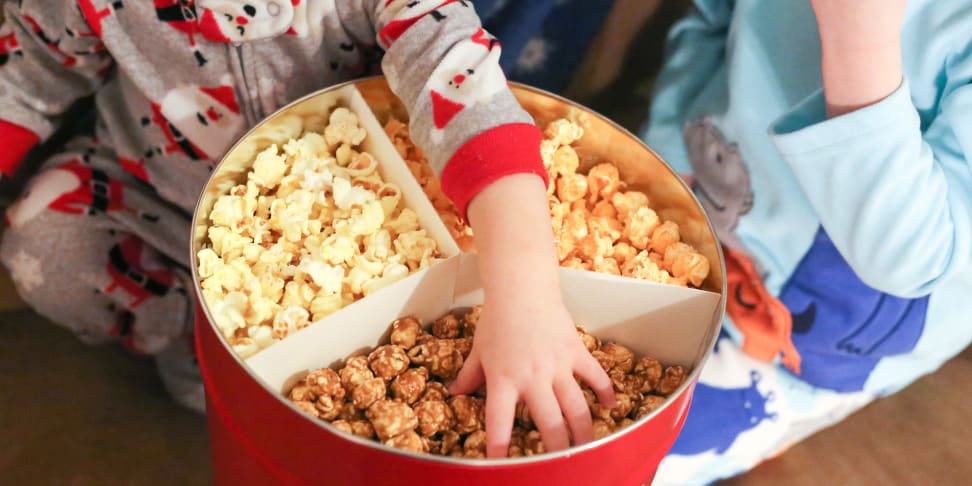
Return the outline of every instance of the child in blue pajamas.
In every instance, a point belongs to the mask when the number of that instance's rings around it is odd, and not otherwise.
[[[676,170],[683,173],[711,217],[726,254],[728,294],[726,323],[713,355],[705,366],[682,434],[658,471],[657,484],[704,484],[745,471],[809,435],[840,420],[876,398],[896,392],[969,346],[972,336],[972,138],[972,2],[954,0],[694,0],[694,11],[674,28],[643,137]]]

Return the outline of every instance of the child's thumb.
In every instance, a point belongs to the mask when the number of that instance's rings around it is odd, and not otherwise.
[[[485,383],[485,376],[477,353],[474,352],[470,354],[456,378],[449,386],[450,395],[471,394]]]

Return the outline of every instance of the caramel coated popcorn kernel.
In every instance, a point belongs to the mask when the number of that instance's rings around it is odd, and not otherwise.
[[[418,425],[418,421],[413,409],[406,404],[393,400],[383,399],[376,402],[370,406],[366,413],[368,419],[374,428],[376,433],[381,440],[385,441],[393,437],[409,431],[413,431]]]

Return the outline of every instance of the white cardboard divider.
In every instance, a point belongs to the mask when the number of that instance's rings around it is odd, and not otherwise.
[[[426,324],[452,310],[482,303],[483,295],[475,255],[464,254],[412,276],[341,311],[340,317],[336,314],[302,331],[299,339],[287,339],[248,359],[252,371],[273,389],[284,393],[310,369],[334,365],[351,355],[363,353],[378,345],[386,336],[392,322],[399,317],[414,316]],[[720,296],[715,293],[570,269],[561,269],[562,290],[565,303],[573,319],[597,337],[618,342],[630,348],[639,356],[651,356],[667,364],[678,364],[688,367],[696,360],[700,347],[711,331]]]
[[[349,91],[348,108],[358,116],[361,126],[367,131],[368,135],[362,144],[362,149],[375,157],[378,161],[378,169],[384,181],[397,185],[401,190],[405,205],[418,214],[420,224],[438,243],[441,254],[445,257],[452,257],[459,254],[460,250],[432,204],[400,155],[360,93],[352,84],[345,89]]]
[[[289,389],[294,380],[301,378],[308,370],[331,365],[352,355],[369,350],[379,343],[394,320],[402,316],[414,315],[424,322],[440,317],[450,310],[452,301],[452,290],[462,257],[453,257],[414,274],[341,310],[258,353],[246,361],[254,375],[263,380],[274,390]]]

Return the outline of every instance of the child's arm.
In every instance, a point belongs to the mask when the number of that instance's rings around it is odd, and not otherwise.
[[[500,45],[483,30],[470,1],[362,0],[371,9],[379,43],[387,50],[382,65],[393,91],[402,99],[410,114],[411,134],[440,176],[443,189],[474,228],[487,301],[477,329],[473,350],[451,390],[456,393],[471,392],[485,381],[488,385],[486,412],[488,454],[492,457],[506,457],[516,403],[523,400],[529,407],[548,451],[568,447],[567,421],[576,444],[593,439],[590,413],[574,374],[586,380],[606,404],[614,404],[611,380],[584,348],[562,303],[545,185],[548,179],[539,152],[541,133],[510,92],[499,64]],[[340,12],[346,25],[353,25],[353,2],[346,2],[347,12]]]
[[[0,64],[0,145],[4,146],[0,154],[0,173],[11,177],[25,155],[33,146],[49,137],[57,127],[56,117],[68,109],[74,101],[92,93],[100,86],[113,61],[102,49],[101,43],[83,17],[75,2],[62,0],[24,0],[20,2],[3,2],[5,19],[0,31],[0,48],[5,55],[5,62]]]
[[[485,285],[486,301],[469,359],[450,389],[455,393],[470,393],[485,382],[488,391],[486,408],[487,452],[490,457],[506,457],[517,401],[526,403],[548,450],[561,450],[569,445],[567,425],[573,434],[574,444],[582,444],[593,440],[591,416],[585,398],[575,380],[576,376],[590,385],[603,403],[613,406],[615,400],[611,381],[579,340],[572,320],[562,302],[546,192],[540,179],[527,173],[506,177],[488,186],[474,198],[469,207],[469,217],[475,232],[481,272]]]
[[[813,0],[821,34],[824,93],[815,94],[774,125],[775,142],[788,161],[831,239],[861,279],[874,288],[896,295],[911,297],[929,294],[938,282],[957,272],[968,272],[972,265],[972,183],[969,165],[972,145],[972,58],[967,49],[957,49],[945,62],[938,114],[924,130],[906,82],[902,81],[900,37],[905,0]],[[940,45],[967,45],[971,37],[966,32],[965,39],[934,39]]]
[[[682,133],[684,124],[691,115],[690,106],[725,63],[726,39],[735,4],[735,0],[694,0],[692,11],[672,28],[667,40],[665,63],[655,83],[655,90],[648,120],[642,130],[643,138],[655,150],[679,173],[684,174],[691,172]]]

